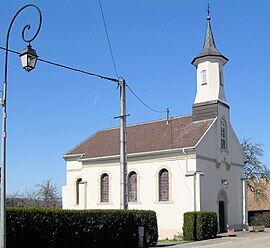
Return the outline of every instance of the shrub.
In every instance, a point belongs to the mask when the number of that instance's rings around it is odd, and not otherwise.
[[[65,247],[67,248],[86,247],[135,247],[138,241],[138,232],[137,234],[138,225],[144,225],[146,230],[148,245],[154,245],[157,241],[157,225],[155,212],[139,210],[135,211],[107,210],[60,210],[38,209],[7,209],[7,247],[26,247],[30,248],[35,247],[43,248],[48,247],[52,248]]]
[[[270,227],[270,215],[256,215],[252,217],[251,216],[250,225],[259,226],[264,226],[268,228]]]
[[[217,231],[217,214],[214,212],[188,212],[184,214],[183,236],[184,240],[203,240],[216,237]]]
[[[148,245],[146,246],[152,246],[156,245],[158,238],[158,230],[156,214],[154,211],[146,211],[136,210],[132,210],[133,215],[134,215],[137,226],[144,226],[144,233],[145,241],[144,243]]]
[[[196,234],[196,214],[195,216],[194,212],[186,212],[185,214],[184,212],[184,216],[183,233],[183,239],[186,240],[195,240]]]

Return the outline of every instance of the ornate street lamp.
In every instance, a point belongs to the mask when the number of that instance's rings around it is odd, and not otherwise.
[[[32,47],[30,44],[21,52],[20,56],[21,58],[22,67],[28,72],[35,68],[36,62],[38,57],[36,52]]]
[[[0,211],[1,209],[0,218],[0,248],[6,248],[6,136],[6,130],[7,108],[7,91],[8,59],[9,39],[11,28],[17,16],[25,9],[29,7],[34,7],[38,11],[39,17],[39,24],[36,32],[31,39],[25,39],[25,30],[32,27],[28,24],[23,28],[22,33],[22,39],[29,44],[28,45],[27,48],[23,50],[22,54],[20,56],[22,61],[22,65],[25,70],[29,72],[34,68],[36,63],[37,57],[35,50],[31,48],[30,42],[34,40],[38,34],[40,30],[42,21],[42,17],[40,9],[36,6],[32,4],[28,4],[23,7],[17,11],[10,24],[8,30],[6,38],[5,56],[4,79],[3,92],[3,96],[0,102],[3,108],[2,121],[2,147],[1,156],[2,154],[1,161],[1,196]]]

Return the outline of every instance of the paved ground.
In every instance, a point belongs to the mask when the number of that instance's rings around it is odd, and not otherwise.
[[[247,232],[243,231],[239,232],[236,232],[237,237],[228,237],[224,234],[220,234],[217,238],[209,240],[200,241],[192,242],[170,243],[161,243],[156,246],[157,247],[162,247],[181,248],[185,247],[196,248],[212,247],[213,248],[237,248],[241,247],[246,248],[269,248],[270,246],[270,228],[266,228],[265,232]]]

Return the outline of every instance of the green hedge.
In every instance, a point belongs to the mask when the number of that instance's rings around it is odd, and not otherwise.
[[[251,216],[250,225],[259,226],[264,226],[268,228],[270,227],[270,215],[256,215],[252,217]]]
[[[217,232],[217,216],[216,212],[187,212],[184,214],[183,235],[184,240],[203,240],[213,238],[216,236]]]
[[[148,211],[136,210],[132,210],[132,214],[134,215],[136,224],[138,226],[144,226],[145,230],[145,236],[144,234],[145,239],[144,243],[148,245],[146,246],[152,246],[156,245],[158,238],[158,228],[156,214],[154,211]]]
[[[33,248],[31,247],[48,248],[64,247],[68,248],[85,247],[126,247],[135,247],[138,242],[138,234],[137,230],[139,225],[145,225],[145,234],[147,245],[151,246],[156,244],[158,236],[156,213],[152,211],[134,210],[123,211],[119,210],[60,210],[38,209],[13,209],[7,209],[7,247],[17,248],[22,247]]]

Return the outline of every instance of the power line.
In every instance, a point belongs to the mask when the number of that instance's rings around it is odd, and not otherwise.
[[[98,77],[102,79],[111,81],[119,84],[119,80],[114,78],[103,76],[99,74],[88,72],[84,70],[79,69],[69,66],[64,65],[59,63],[54,62],[40,58],[38,58],[39,61],[52,65],[62,68],[85,74],[92,76]],[[167,119],[169,120],[171,118],[169,114],[169,111],[168,107],[166,110],[157,110],[153,108],[148,105],[132,90],[128,84],[126,84],[126,86],[135,97],[140,102],[146,107],[152,111],[158,113],[163,113],[167,112]],[[8,50],[8,51],[15,54],[20,55],[20,53],[16,51],[9,49]],[[6,50],[4,47],[0,46],[1,51],[2,50]]]
[[[99,77],[99,78],[107,80],[118,83],[119,81],[119,80],[114,78],[103,76],[99,74],[88,72],[83,70],[68,66],[58,63],[54,62],[39,58],[36,58],[40,61],[49,64],[59,67],[74,71],[78,72],[92,76]],[[16,51],[8,49],[9,52],[20,55],[20,53]],[[7,50],[4,47],[0,46],[0,49],[5,50]]]
[[[119,78],[116,66],[115,60],[113,54],[112,47],[110,41],[108,32],[107,27],[105,20],[104,14],[101,2],[101,0],[99,0],[99,4],[102,16],[104,26],[105,30],[108,43],[110,51],[110,52],[112,59],[114,67],[115,73],[117,78]]]
[[[98,77],[102,79],[108,80],[110,81],[117,82],[118,84],[118,80],[113,78],[108,77],[93,73],[89,72],[79,69],[68,66],[63,65],[58,63],[53,62],[39,58],[37,59],[42,62],[43,62],[56,66],[64,68],[70,70],[82,73],[93,76]]]
[[[152,108],[148,105],[136,95],[134,91],[129,87],[130,86],[126,84],[127,87],[131,92],[137,99],[139,101],[146,107],[151,110],[158,113],[163,113],[168,112],[168,109],[164,110],[157,110]]]

